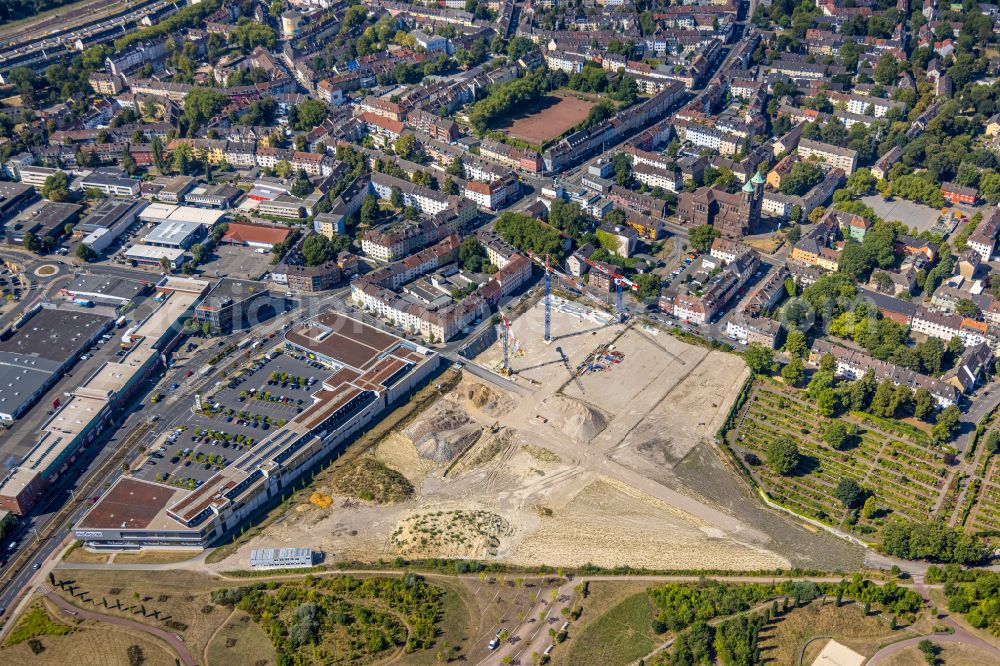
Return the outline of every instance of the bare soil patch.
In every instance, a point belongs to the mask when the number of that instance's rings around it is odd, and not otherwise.
[[[543,97],[537,102],[508,120],[506,124],[497,128],[513,137],[536,145],[540,145],[563,134],[587,118],[589,111],[596,103],[563,93],[558,93]]]

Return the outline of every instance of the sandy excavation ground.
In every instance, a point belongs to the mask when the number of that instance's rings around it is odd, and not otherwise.
[[[540,304],[511,324],[520,351],[511,357],[516,381],[533,392],[524,398],[466,373],[462,383],[407,427],[383,440],[371,455],[407,477],[416,489],[413,498],[386,507],[335,495],[329,508],[300,504],[216,568],[243,567],[253,547],[308,546],[324,551],[328,560],[406,557],[463,557],[495,559],[521,565],[627,565],[660,569],[711,568],[745,570],[797,566],[846,569],[861,566],[861,550],[766,509],[726,469],[710,443],[747,375],[740,357],[685,344],[660,330],[613,323],[570,302],[552,311],[553,343],[542,341],[543,309]],[[500,361],[496,344],[475,362],[490,369]]]

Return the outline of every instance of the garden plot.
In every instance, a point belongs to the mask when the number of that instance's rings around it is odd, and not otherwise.
[[[1000,532],[1000,457],[992,456],[986,464],[986,472],[983,476],[976,501],[966,525],[976,532],[982,531],[995,533]]]
[[[799,513],[835,524],[841,523],[850,515],[834,496],[834,490],[841,479],[849,478],[874,491],[878,512],[870,518],[861,517],[856,525],[844,525],[863,534],[873,534],[890,514],[916,521],[925,521],[934,517],[953,474],[945,463],[943,452],[931,446],[927,436],[891,422],[851,416],[844,419],[854,423],[859,429],[855,444],[846,451],[836,451],[822,441],[823,428],[831,421],[817,415],[814,406],[803,399],[801,394],[769,382],[757,383],[739,417],[739,426],[730,436],[730,443],[746,460],[748,452],[763,461],[768,443],[782,436],[791,437],[798,446],[803,460],[789,476],[775,476],[766,465],[751,465],[752,472],[761,482],[772,498]]]

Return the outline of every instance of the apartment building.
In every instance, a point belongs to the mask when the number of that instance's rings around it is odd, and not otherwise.
[[[857,168],[858,155],[857,151],[821,142],[803,138],[798,142],[797,153],[805,159],[815,157],[842,170],[849,175]]]

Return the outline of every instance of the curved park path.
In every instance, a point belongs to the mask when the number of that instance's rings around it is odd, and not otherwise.
[[[167,642],[181,660],[187,666],[195,666],[196,662],[186,646],[178,636],[158,628],[127,619],[114,617],[97,613],[74,606],[52,591],[48,591],[45,596],[63,612],[76,617],[91,619],[116,625],[122,626],[152,635]]]
[[[923,640],[930,640],[935,644],[948,643],[971,646],[990,654],[1000,661],[1000,650],[983,640],[963,631],[962,633],[927,636],[922,636],[903,640],[884,647],[871,657],[865,666],[874,666],[881,663],[893,654],[908,647],[915,646]]]

